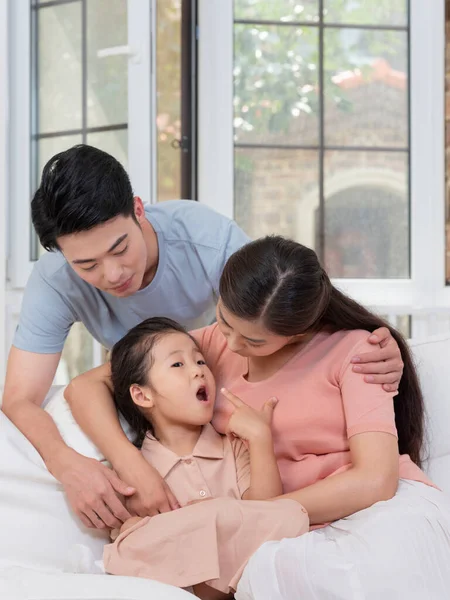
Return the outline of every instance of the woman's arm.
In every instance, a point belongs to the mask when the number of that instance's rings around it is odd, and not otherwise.
[[[277,402],[276,398],[272,398],[263,405],[261,411],[257,411],[246,404],[239,398],[227,390],[221,389],[224,395],[234,407],[234,411],[230,418],[226,432],[246,442],[248,447],[250,467],[250,485],[241,497],[245,500],[263,500],[272,498],[282,493],[282,483],[274,451],[271,428],[272,416]],[[236,464],[239,472],[241,460],[236,457]],[[238,471],[238,480],[241,478]]]
[[[379,501],[391,499],[395,494],[398,486],[399,468],[399,462],[397,438],[393,434],[378,432],[369,432],[355,435],[349,439],[352,465],[347,471],[324,479],[303,489],[287,494],[281,497],[295,499],[307,510],[311,524],[321,524],[337,520],[369,507]]]
[[[112,386],[110,378],[110,365],[106,364],[81,375],[75,378],[66,389],[65,396],[69,404],[75,419],[83,430],[109,461],[119,476],[137,491],[127,500],[127,507],[129,511],[140,516],[152,515],[178,508],[178,504],[170,490],[159,474],[144,458],[141,453],[126,437],[120,424],[112,396]]]

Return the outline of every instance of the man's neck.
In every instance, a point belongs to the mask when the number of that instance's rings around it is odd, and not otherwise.
[[[156,275],[159,261],[159,250],[157,234],[149,221],[145,220],[142,224],[142,231],[147,250],[147,261],[146,268],[143,279],[141,289],[149,285]]]

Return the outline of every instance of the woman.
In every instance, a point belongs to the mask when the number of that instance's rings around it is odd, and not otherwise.
[[[237,591],[237,599],[364,599],[379,598],[394,599],[445,598],[450,585],[450,511],[442,493],[436,490],[419,468],[423,436],[423,400],[408,349],[400,334],[391,330],[400,348],[405,368],[393,410],[393,393],[387,392],[379,384],[369,385],[352,369],[351,358],[370,349],[367,336],[384,322],[334,288],[313,251],[281,237],[268,237],[246,245],[228,260],[221,279],[218,323],[195,333],[220,388],[228,388],[243,401],[236,411],[258,410],[266,397],[277,396],[278,402],[273,421],[275,450],[286,496],[304,505],[316,530],[293,540],[266,544],[250,559]],[[74,408],[93,393],[107,395],[107,368],[102,374],[86,375],[73,386],[69,399]],[[231,413],[219,396],[214,425],[222,433]],[[94,434],[84,420],[82,424],[96,441]],[[107,443],[101,448],[108,457]]]

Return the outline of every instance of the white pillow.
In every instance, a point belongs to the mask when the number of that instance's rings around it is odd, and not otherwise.
[[[45,411],[51,415],[65,443],[82,455],[102,461],[106,462],[105,458],[101,452],[82,430],[74,419],[69,405],[64,397],[65,386],[60,387],[53,387],[45,402]],[[127,423],[120,417],[121,425],[128,438],[131,439],[131,430]]]
[[[107,532],[86,528],[71,510],[62,487],[47,470],[40,456],[30,443],[9,420],[4,413],[0,412],[0,567],[11,565],[49,570],[79,571],[80,558],[88,571],[95,572],[95,561],[102,559],[103,547],[107,539]]]
[[[447,334],[410,342],[417,368],[424,396],[427,417],[426,430],[428,460],[425,464],[425,469],[433,481],[446,492],[450,492],[450,437],[449,433],[450,415],[450,334]]]

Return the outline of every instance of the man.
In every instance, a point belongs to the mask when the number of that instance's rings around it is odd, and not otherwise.
[[[65,445],[51,417],[41,409],[41,405],[52,383],[67,335],[74,322],[81,320],[97,341],[109,348],[133,326],[148,317],[162,315],[173,318],[191,329],[212,322],[221,272],[228,257],[250,239],[234,222],[195,202],[172,201],[145,208],[139,197],[134,196],[128,176],[122,166],[111,156],[93,147],[79,145],[54,156],[44,168],[41,183],[32,201],[32,220],[42,245],[49,252],[39,259],[27,284],[18,327],[9,356],[2,409],[37,449],[49,470],[63,485],[72,506],[86,525],[117,527],[131,515],[116,495],[133,496],[142,478],[127,472],[126,479],[136,487],[130,487],[114,473],[96,461],[83,457]],[[150,470],[145,493],[136,494],[130,501],[133,511],[142,514],[166,511],[178,506],[169,489],[155,478],[153,486]],[[397,371],[400,359],[395,345],[385,330],[385,355],[375,355],[371,360],[393,359],[383,363],[383,373]],[[371,364],[366,372],[375,373],[377,369]]]

